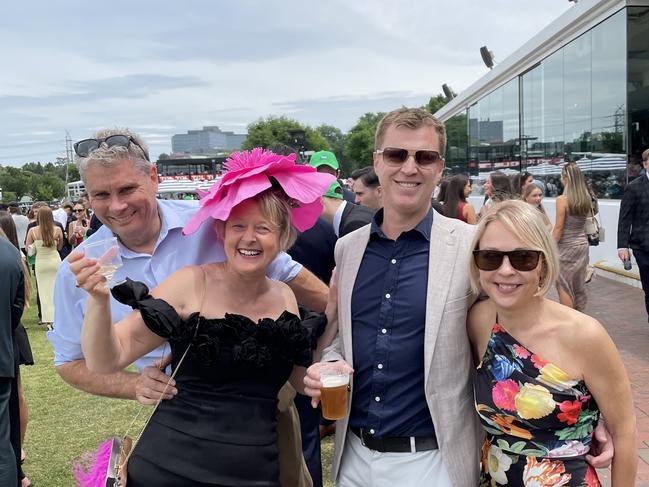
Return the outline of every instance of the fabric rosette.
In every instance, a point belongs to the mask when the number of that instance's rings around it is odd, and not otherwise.
[[[206,192],[200,192],[200,207],[183,229],[183,234],[188,235],[196,232],[203,222],[209,218],[226,222],[234,206],[272,187],[275,181],[292,201],[292,224],[302,232],[313,226],[322,211],[321,197],[336,178],[331,174],[319,173],[312,166],[296,164],[296,154],[284,156],[259,148],[255,148],[250,151],[233,152],[225,162],[226,174]]]

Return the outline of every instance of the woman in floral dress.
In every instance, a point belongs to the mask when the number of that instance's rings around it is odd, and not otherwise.
[[[558,271],[556,245],[537,211],[523,201],[506,201],[492,208],[478,226],[474,242],[474,256],[470,269],[472,283],[476,291],[482,291],[490,298],[475,305],[469,313],[468,331],[477,372],[474,381],[476,408],[486,433],[483,449],[481,486],[600,486],[597,474],[585,459],[600,412],[605,416],[615,450],[612,466],[612,486],[634,486],[636,466],[635,435],[635,418],[629,382],[617,350],[605,330],[595,319],[546,298],[545,294],[555,283]]]

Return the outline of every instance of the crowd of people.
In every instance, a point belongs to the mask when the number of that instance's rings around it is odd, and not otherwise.
[[[557,217],[553,226],[542,206],[542,193],[530,175],[522,173],[515,181],[496,171],[485,182],[486,202],[478,213],[469,200],[471,179],[458,174],[442,181],[446,135],[444,125],[423,109],[400,108],[387,114],[377,127],[372,165],[353,172],[351,189],[341,182],[337,156],[328,150],[313,153],[308,165],[297,165],[295,155],[282,156],[259,148],[230,155],[225,176],[198,201],[156,199],[158,176],[144,140],[128,130],[103,130],[75,144],[78,167],[88,193],[93,219],[104,225],[94,229],[84,201],[61,206],[68,216],[61,226],[47,205],[37,207],[36,222],[11,244],[0,239],[0,258],[9,271],[2,275],[3,347],[15,342],[28,285],[27,259],[18,250],[36,248],[34,275],[58,375],[69,384],[88,393],[154,405],[147,424],[117,469],[129,486],[321,486],[320,431],[334,427],[320,418],[321,373],[333,363],[352,378],[344,417],[336,421],[332,477],[338,486],[599,485],[595,468],[611,465],[613,486],[632,486],[636,475],[635,421],[630,384],[615,345],[597,320],[583,314],[588,247],[584,219],[597,211],[578,166],[567,163],[562,170],[563,195],[557,199]],[[20,400],[13,397],[21,352],[10,349],[11,361],[0,361],[0,466],[13,466],[0,475],[0,485],[27,485],[20,472]],[[88,245],[115,237],[119,262],[107,277],[102,260],[85,254]],[[94,465],[77,464],[73,469],[78,486],[89,486],[106,472],[99,450]],[[545,298],[556,285],[560,303]],[[72,253],[60,256],[67,241]]]
[[[48,330],[52,330],[54,319],[54,283],[61,261],[90,234],[89,229],[90,218],[88,213],[87,196],[83,195],[76,203],[66,200],[53,210],[47,202],[35,202],[24,215],[19,203],[13,202],[0,207],[0,236],[9,241],[19,252],[23,274],[24,289],[20,298],[27,307],[34,287],[38,312],[38,323]],[[29,487],[32,483],[22,470],[21,465],[26,455],[22,447],[28,422],[28,405],[20,378],[20,366],[35,364],[27,332],[18,319],[12,330],[14,353],[6,357],[13,358],[14,368],[14,388],[9,409],[13,431],[19,431],[11,436],[13,450],[17,461],[16,473],[20,481],[19,486]]]

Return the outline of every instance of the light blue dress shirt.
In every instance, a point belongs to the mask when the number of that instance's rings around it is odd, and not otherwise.
[[[123,264],[115,273],[114,280],[118,282],[128,277],[145,283],[150,289],[154,288],[172,273],[185,266],[224,261],[225,255],[222,243],[218,240],[211,223],[207,220],[196,233],[188,236],[182,236],[182,229],[198,208],[198,201],[157,200],[162,223],[160,233],[152,255],[134,252],[120,244],[120,252]],[[54,294],[54,330],[46,334],[54,349],[54,360],[55,366],[83,358],[81,347],[81,332],[88,294],[84,290],[75,287],[75,278],[69,268],[68,261],[64,260],[60,266],[56,278]],[[286,282],[292,280],[302,268],[301,264],[294,261],[286,253],[281,253],[270,266],[267,276]],[[170,349],[166,344],[134,362],[139,371],[169,353]],[[131,312],[131,308],[118,302],[111,295],[111,307],[113,323],[120,321]],[[112,231],[104,225],[77,248],[82,249],[87,243],[113,237]]]

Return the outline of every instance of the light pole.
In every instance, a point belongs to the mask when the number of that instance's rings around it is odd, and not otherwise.
[[[299,162],[304,163],[304,153],[306,141],[306,135],[304,130],[299,129],[288,130],[289,134],[290,144],[296,151],[298,155]]]

